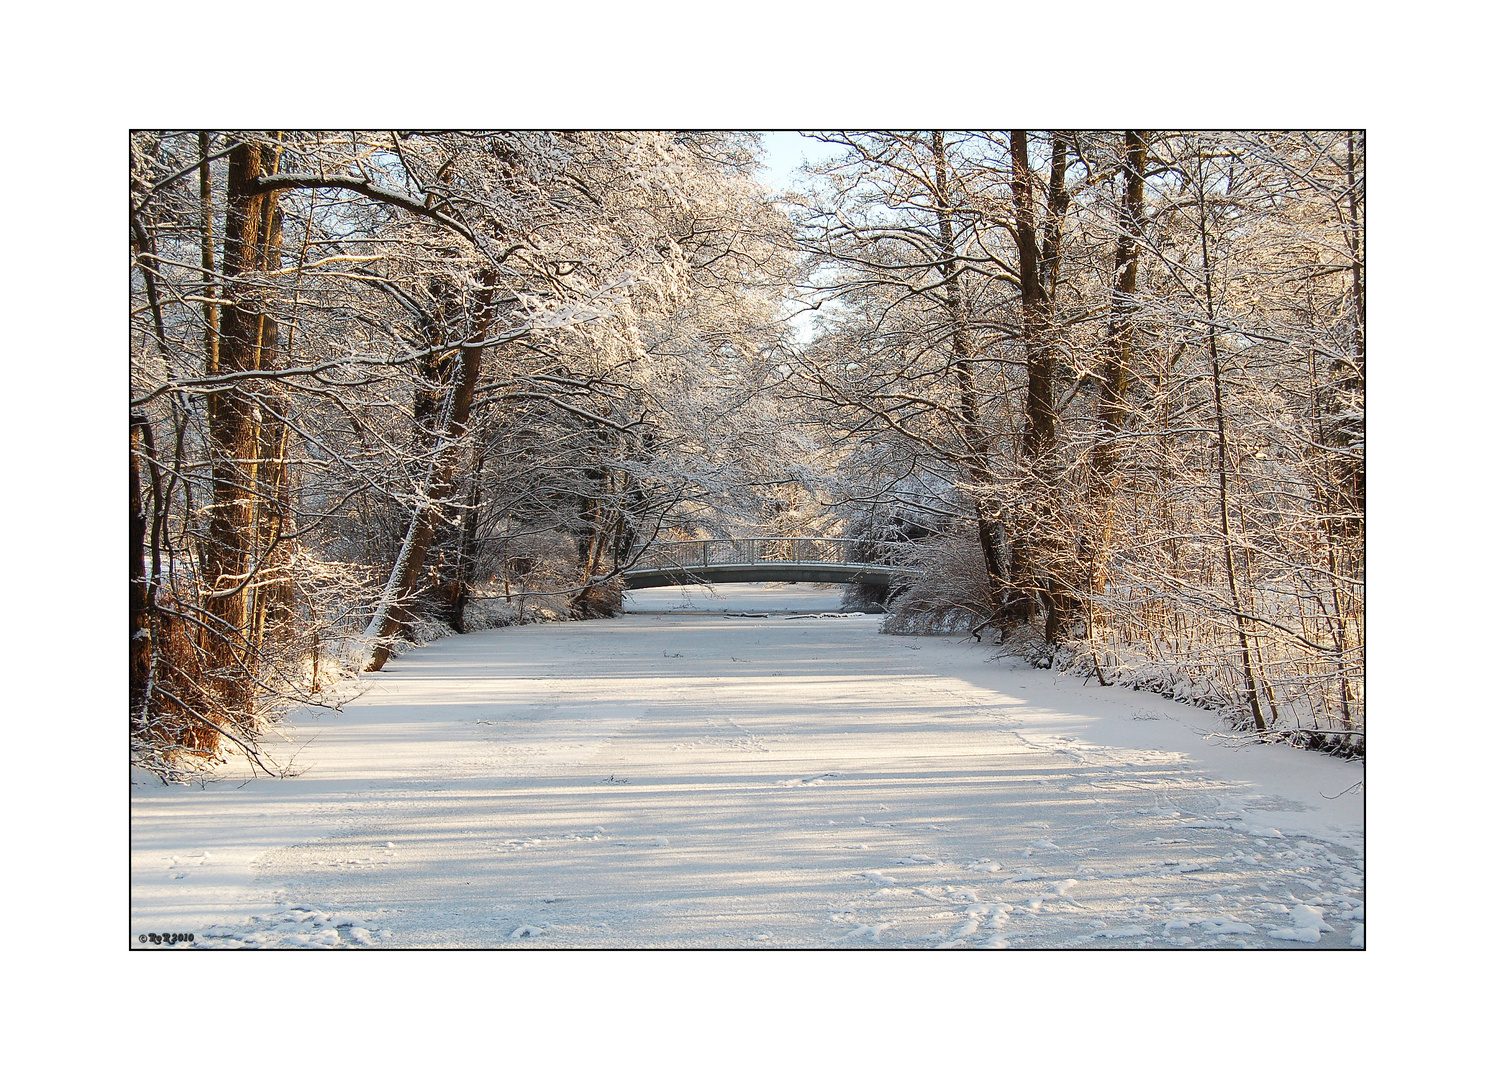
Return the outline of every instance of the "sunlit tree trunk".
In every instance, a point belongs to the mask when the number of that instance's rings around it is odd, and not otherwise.
[[[249,636],[249,598],[256,568],[254,564],[259,412],[253,388],[243,381],[234,381],[207,394],[213,501],[208,510],[203,648],[213,671],[213,698],[226,714],[239,720],[248,716],[253,698],[255,668]],[[279,195],[255,191],[255,181],[275,171],[280,152],[269,141],[245,140],[229,153],[223,269],[225,307],[221,320],[217,358],[207,357],[208,376],[230,376],[260,369],[262,363],[264,286],[254,280],[278,260],[278,248],[272,245]]]
[[[286,459],[289,432],[284,417],[288,403],[285,393],[271,383],[260,391],[256,432],[255,556],[257,577],[251,596],[251,645],[256,651],[262,646],[267,626],[283,625],[289,616],[293,595],[285,556],[287,547],[283,542],[289,518],[289,478]],[[259,312],[259,369],[272,370],[280,364],[280,325],[270,312]],[[266,268],[279,270],[283,216],[278,209],[273,213],[266,241]]]
[[[1112,545],[1115,519],[1115,473],[1119,457],[1117,439],[1126,422],[1126,396],[1132,379],[1131,357],[1135,327],[1136,295],[1141,238],[1144,221],[1144,179],[1147,155],[1144,133],[1129,129],[1123,133],[1124,155],[1124,189],[1115,250],[1110,313],[1103,342],[1096,441],[1091,458],[1095,487],[1096,531],[1089,556],[1091,594],[1100,595],[1106,590],[1108,561]]]

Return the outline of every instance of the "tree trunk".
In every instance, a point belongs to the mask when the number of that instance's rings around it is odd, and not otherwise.
[[[608,567],[614,522],[607,519],[615,479],[611,469],[602,467],[595,470],[589,470],[588,477],[594,484],[594,495],[583,502],[584,523],[581,536],[580,575],[583,582],[590,582],[604,574]],[[575,618],[613,617],[620,612],[621,585],[615,581],[588,585],[572,598],[569,606]]]
[[[288,481],[286,455],[289,433],[284,419],[287,403],[283,392],[269,388],[259,392],[256,432],[255,560],[258,582],[251,588],[251,644],[256,651],[261,647],[267,628],[283,627],[292,612],[293,594],[286,565],[286,554],[282,539],[288,513]],[[279,362],[279,324],[269,312],[259,312],[259,366],[261,370],[273,370]],[[266,268],[279,270],[283,215],[278,209],[273,213],[266,239]]]
[[[1029,163],[1026,131],[1012,132],[1013,195],[1018,239],[1024,346],[1029,360],[1023,447],[1027,459],[1036,463],[1053,454],[1057,425],[1053,388],[1054,367],[1051,341],[1055,284],[1059,275],[1062,222],[1069,203],[1065,180],[1067,169],[1067,142],[1059,135],[1053,137],[1049,199],[1040,249],[1034,187],[1035,179]]]
[[[1236,572],[1235,558],[1229,519],[1227,485],[1228,451],[1223,404],[1222,381],[1214,319],[1214,303],[1202,161],[1196,183],[1206,304],[1207,339],[1211,365],[1217,434],[1218,464],[1217,478],[1223,549],[1228,588],[1235,619],[1242,664],[1246,696],[1256,731],[1266,731],[1267,727],[1259,699]]]
[[[215,269],[214,238],[214,219],[210,157],[211,143],[209,132],[199,132],[199,152],[202,159],[199,169],[199,196],[201,211],[201,240],[200,247],[203,275],[202,294],[203,298],[205,367],[208,373],[217,373],[219,365],[219,310],[217,302],[218,281]]]
[[[202,643],[213,672],[213,698],[231,722],[249,719],[253,697],[254,656],[248,636],[249,594],[256,568],[251,562],[256,544],[255,523],[259,415],[255,396],[244,385],[232,384],[207,394],[207,405],[213,493],[207,531],[205,595],[203,609],[207,629]],[[278,193],[255,193],[255,181],[274,172],[280,152],[267,142],[245,141],[229,154],[223,270],[226,306],[221,319],[216,370],[209,355],[209,376],[257,370],[261,365],[263,290],[252,278],[270,267],[273,225],[278,209]]]
[[[129,619],[130,623],[129,654],[129,685],[131,716],[138,716],[140,708],[146,697],[151,663],[151,644],[145,555],[146,519],[141,490],[141,476],[139,462],[146,449],[148,422],[143,415],[131,415],[130,422],[129,486]]]
[[[1353,352],[1351,364],[1336,364],[1341,397],[1352,404],[1359,417],[1336,425],[1335,444],[1352,452],[1341,457],[1336,476],[1344,504],[1345,522],[1339,533],[1358,539],[1363,536],[1366,503],[1363,412],[1365,389],[1366,333],[1364,236],[1362,223],[1363,207],[1361,189],[1364,179],[1365,132],[1349,131],[1348,138],[1347,179],[1349,210],[1347,237],[1351,258],[1351,315],[1353,323]],[[1356,156],[1356,134],[1360,135],[1360,155]],[[1355,454],[1352,449],[1357,443],[1361,450]]]
[[[951,349],[959,394],[961,458],[972,484],[978,535],[987,575],[989,608],[994,612],[1001,605],[1005,586],[995,509],[990,493],[994,478],[989,463],[989,440],[981,425],[973,372],[973,352],[955,242],[943,131],[932,131],[932,146],[936,176],[935,199],[940,236],[945,302],[951,324]]]
[[[1118,459],[1117,438],[1126,422],[1125,401],[1131,378],[1131,356],[1135,326],[1136,292],[1145,203],[1144,178],[1147,155],[1145,134],[1130,129],[1123,133],[1125,186],[1114,259],[1112,301],[1103,346],[1096,442],[1091,458],[1097,516],[1096,535],[1089,552],[1090,592],[1098,596],[1104,592],[1108,581],[1107,567],[1114,529],[1115,497],[1114,473]]]
[[[442,504],[450,496],[457,451],[467,426],[484,350],[482,342],[494,315],[495,274],[485,272],[468,343],[459,350],[457,369],[440,429],[440,440],[435,449],[420,503],[413,512],[396,562],[364,637],[371,651],[365,670],[372,673],[381,670],[391,653],[391,636],[408,623],[407,603],[420,576]]]
[[[470,482],[468,504],[465,510],[459,535],[457,559],[452,581],[448,611],[448,623],[458,633],[465,633],[465,610],[476,568],[477,536],[482,500],[482,476],[484,457],[481,448],[474,451]]]
[[[1021,596],[1002,613],[1007,620],[1031,618],[1040,597],[1049,611],[1044,634],[1051,643],[1057,636],[1072,595],[1044,547],[1052,547],[1058,529],[1054,505],[1057,474],[1054,459],[1057,430],[1052,339],[1055,294],[1061,261],[1062,229],[1069,201],[1066,183],[1068,152],[1066,139],[1053,135],[1048,197],[1041,248],[1035,196],[1035,178],[1029,162],[1027,131],[1015,130],[1011,133],[1012,187],[1022,303],[1022,329],[1027,361],[1027,382],[1024,429],[1020,445],[1024,473],[1013,540],[1012,575]]]

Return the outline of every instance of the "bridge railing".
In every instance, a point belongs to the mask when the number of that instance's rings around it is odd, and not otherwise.
[[[632,566],[633,570],[671,569],[764,563],[821,563],[854,565],[883,564],[890,562],[885,551],[864,541],[839,538],[794,537],[769,537],[657,542],[651,545]]]

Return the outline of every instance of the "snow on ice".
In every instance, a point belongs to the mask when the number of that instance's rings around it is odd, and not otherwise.
[[[1219,715],[1028,667],[960,637],[907,641],[879,633],[880,618],[790,619],[785,613],[832,613],[839,594],[810,586],[719,586],[715,591],[663,589],[633,595],[622,619],[521,627],[444,639],[392,661],[342,713],[302,713],[287,732],[298,776],[250,780],[230,766],[218,784],[167,788],[142,775],[132,783],[131,944],[138,948],[616,947],[843,948],[1362,948],[1364,943],[1364,798],[1362,765],[1299,750],[1209,738],[1222,730]],[[150,933],[194,935],[169,946],[138,940]],[[727,610],[768,613],[765,619],[724,618]]]

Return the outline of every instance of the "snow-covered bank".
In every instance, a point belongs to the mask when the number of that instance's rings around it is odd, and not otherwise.
[[[880,636],[877,618],[740,617],[640,612],[617,620],[523,627],[444,640],[395,660],[344,713],[304,716],[294,738],[300,777],[171,789],[142,783],[132,795],[132,934],[194,933],[194,945],[672,947],[1074,947],[1345,947],[1363,943],[1363,763],[1222,739],[1216,714],[1023,666],[967,641]]]

